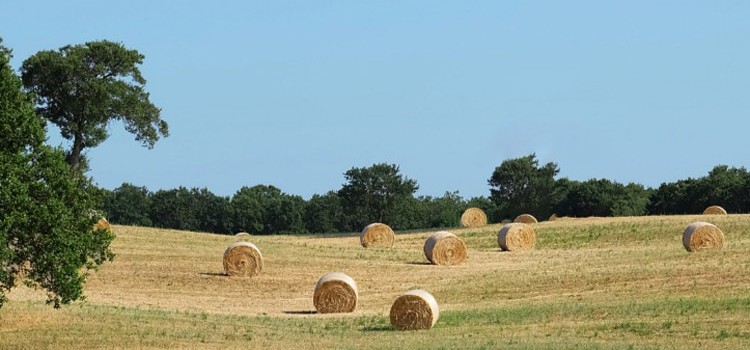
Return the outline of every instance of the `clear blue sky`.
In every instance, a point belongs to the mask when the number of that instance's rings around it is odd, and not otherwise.
[[[166,1],[23,1],[0,1],[0,35],[15,54],[14,67],[37,51],[102,39],[117,41],[146,55],[142,68],[152,100],[170,125],[171,136],[158,142],[153,150],[144,149],[118,124],[111,125],[111,139],[88,153],[95,182],[111,190],[126,181],[153,189],[180,187],[207,187],[217,194],[230,195],[244,185],[269,184],[305,197],[340,188],[345,170],[384,161],[400,165],[402,173],[419,181],[421,194],[436,195],[456,190],[466,197],[489,194],[486,181],[502,160],[536,153],[542,162],[557,161],[563,176],[578,180],[605,178],[657,187],[662,182],[705,175],[715,164],[750,167],[750,1]],[[50,129],[52,144],[61,142],[56,130]]]

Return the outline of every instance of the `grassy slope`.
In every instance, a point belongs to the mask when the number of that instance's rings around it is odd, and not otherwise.
[[[537,224],[537,249],[527,253],[499,253],[496,240],[497,225],[474,230],[455,230],[471,247],[468,263],[451,268],[426,265],[421,249],[428,232],[398,235],[395,249],[361,249],[356,237],[301,237],[281,236],[251,237],[264,253],[265,267],[262,275],[252,279],[230,278],[222,275],[221,256],[232,237],[174,231],[115,226],[117,260],[91,275],[86,290],[88,301],[55,310],[43,304],[42,293],[21,288],[10,294],[11,301],[0,312],[0,348],[261,348],[451,348],[741,348],[750,344],[750,232],[750,215],[706,217],[694,216],[566,220]],[[389,325],[387,315],[393,299],[409,288],[424,288],[434,295],[442,307],[438,324],[432,331],[396,332]],[[312,288],[319,277],[329,271],[344,271],[358,282],[361,303],[354,314],[333,316],[312,314]],[[681,246],[681,232],[688,223],[707,219],[723,229],[728,241],[726,250],[689,254]]]

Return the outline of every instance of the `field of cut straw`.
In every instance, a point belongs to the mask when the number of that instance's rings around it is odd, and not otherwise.
[[[358,235],[318,236],[254,236],[243,238],[255,244],[263,255],[263,272],[252,278],[224,276],[223,253],[237,237],[113,225],[116,260],[91,275],[86,286],[87,300],[55,310],[44,304],[44,293],[19,287],[9,295],[10,301],[0,311],[0,349],[179,348],[311,348],[373,349],[378,348],[441,349],[468,348],[487,349],[650,348],[747,349],[750,338],[750,215],[569,219],[534,224],[536,243],[534,250],[502,252],[496,236],[501,225],[450,230],[468,246],[468,260],[456,266],[431,266],[423,254],[423,243],[433,232],[396,234],[393,248],[363,248]],[[394,300],[409,289],[424,289],[434,296],[440,308],[439,319],[431,330],[397,331],[389,323],[389,311]],[[317,314],[313,302],[313,292],[319,277],[337,270],[355,279],[359,293],[355,312],[344,314]],[[726,240],[725,250],[688,253],[682,245],[682,232],[692,221],[709,221],[723,230]]]

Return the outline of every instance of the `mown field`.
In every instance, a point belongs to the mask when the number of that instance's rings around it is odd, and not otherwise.
[[[309,348],[373,349],[378,348],[442,349],[466,348],[489,349],[652,349],[663,348],[738,349],[750,346],[750,215],[568,219],[537,224],[537,250],[509,254],[498,250],[496,234],[501,225],[452,230],[469,245],[469,259],[464,265],[449,267],[428,265],[421,248],[430,232],[398,234],[394,249],[364,249],[355,236],[254,236],[249,239],[263,251],[265,266],[261,275],[252,279],[223,276],[222,253],[235,237],[133,227],[114,226],[116,260],[91,274],[86,289],[87,300],[55,310],[44,304],[44,293],[20,287],[10,294],[10,301],[0,311],[0,349],[175,348]],[[418,287],[433,293],[442,310],[437,325],[429,331],[396,332],[389,324],[388,313],[392,302],[402,291]],[[318,278],[329,271],[341,271],[356,279],[361,297],[356,313],[340,315],[316,315],[311,296]],[[722,228],[728,241],[725,251],[686,252],[681,243],[681,233],[689,223],[702,219]]]

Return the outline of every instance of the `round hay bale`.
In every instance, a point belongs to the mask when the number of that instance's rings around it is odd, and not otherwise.
[[[470,228],[475,227],[479,227],[487,225],[487,217],[485,213],[480,208],[472,207],[465,210],[461,216],[460,221],[461,227],[466,227]]]
[[[515,218],[513,222],[516,223],[534,224],[538,223],[537,219],[533,216],[529,214],[521,214]]]
[[[723,208],[722,207],[717,205],[707,207],[702,214],[705,215],[727,215],[727,211]]]
[[[362,246],[366,248],[371,247],[386,247],[390,248],[394,245],[395,237],[394,231],[388,225],[381,223],[372,223],[363,229],[360,235],[360,241]]]
[[[429,329],[436,324],[439,317],[439,308],[436,300],[431,294],[423,290],[410,290],[398,297],[394,302],[390,311],[390,323],[398,330],[414,330]]]
[[[424,245],[424,252],[427,258],[432,264],[439,265],[457,265],[465,261],[468,257],[467,247],[465,243],[462,239],[451,233],[446,231],[439,231],[428,238]]]
[[[501,249],[505,251],[531,250],[535,247],[536,239],[535,231],[532,226],[522,223],[511,223],[503,226],[498,234],[498,243]]]
[[[721,229],[714,225],[706,222],[695,222],[688,226],[683,233],[683,244],[686,250],[690,252],[711,249],[723,249],[725,240],[724,234]]]
[[[559,218],[556,214],[552,214],[549,218],[548,221],[555,221]]]
[[[107,219],[105,218],[101,218],[95,223],[94,228],[96,230],[102,230],[111,231],[111,226]]]
[[[245,232],[238,232],[240,233],[237,233],[233,236],[239,241],[248,240],[252,237],[251,236],[249,233]]]
[[[313,298],[313,302],[316,309],[319,313],[346,313],[353,312],[356,307],[358,299],[358,290],[355,281],[347,275],[339,272],[331,272],[321,277],[315,287]]]
[[[230,245],[225,251],[223,259],[223,265],[226,274],[230,276],[237,276],[252,277],[258,275],[261,271],[263,267],[263,259],[260,251],[254,244],[247,242],[237,242]]]

